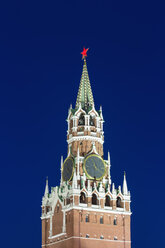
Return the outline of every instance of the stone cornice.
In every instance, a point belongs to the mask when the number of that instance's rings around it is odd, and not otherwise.
[[[102,144],[104,143],[103,139],[98,137],[90,136],[73,136],[75,137],[71,137],[71,138],[67,140],[68,145],[69,144],[75,141],[90,140],[91,141],[98,142]]]

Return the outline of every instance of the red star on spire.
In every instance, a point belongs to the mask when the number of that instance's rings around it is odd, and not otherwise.
[[[88,47],[86,50],[84,46],[82,53],[81,51],[82,57],[82,59],[86,59],[84,58],[87,57],[87,52],[89,49]]]

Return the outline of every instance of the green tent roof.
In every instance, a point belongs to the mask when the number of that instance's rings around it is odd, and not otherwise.
[[[87,109],[93,105],[94,103],[92,91],[89,78],[88,73],[86,62],[86,59],[84,59],[84,62],[82,74],[80,82],[80,84],[79,88],[76,103],[76,107],[74,108],[78,108],[80,103],[83,109]]]

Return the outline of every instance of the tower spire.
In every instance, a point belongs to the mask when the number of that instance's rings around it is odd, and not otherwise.
[[[126,178],[126,173],[124,171],[124,175],[123,186],[123,195],[127,195],[128,193],[127,183]]]
[[[84,61],[82,74],[80,82],[80,84],[77,97],[76,104],[76,108],[78,108],[80,104],[83,109],[87,109],[90,105],[92,107],[94,104],[93,96],[91,87],[88,73],[86,61],[87,53],[88,49],[85,49],[85,47],[82,53],[81,53],[83,57],[82,58]]]
[[[60,183],[61,185],[63,181],[62,174],[63,161],[63,156],[61,156],[61,179]]]
[[[110,153],[108,150],[108,160],[109,166],[111,166]]]
[[[46,183],[44,196],[47,198],[49,193],[48,182],[48,176],[46,179]]]

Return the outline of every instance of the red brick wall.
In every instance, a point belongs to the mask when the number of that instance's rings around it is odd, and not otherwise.
[[[130,216],[121,214],[119,215],[104,213],[103,212],[91,211],[81,210],[83,211],[75,210],[71,210],[66,213],[66,235],[56,238],[52,239],[48,239],[49,229],[50,225],[48,220],[43,220],[42,231],[42,244],[52,244],[49,248],[79,248],[77,247],[86,248],[90,248],[94,245],[97,248],[103,248],[107,247],[114,248],[129,248],[131,247],[130,243],[124,241],[130,241]],[[53,218],[53,225],[58,232],[54,231],[53,234],[54,235],[58,233],[62,233],[62,222],[61,208],[57,214],[55,209],[55,218]],[[89,222],[85,221],[87,213],[89,216]],[[101,215],[103,218],[103,224],[100,224],[100,219]],[[117,225],[114,225],[114,219],[117,218]],[[102,234],[104,238],[102,241],[100,238]],[[89,238],[86,238],[87,233],[89,236]],[[72,237],[78,237],[73,240]],[[114,237],[117,237],[117,240],[114,240]],[[58,214],[61,216],[59,219]],[[110,239],[112,241],[106,241]],[[118,240],[121,241],[123,242],[118,242]],[[81,240],[78,238],[81,237]]]
[[[62,209],[62,207],[60,203],[58,201],[57,203],[54,211],[54,215],[52,219],[52,235],[56,235],[60,233],[62,233],[63,219],[63,212],[61,211]]]

